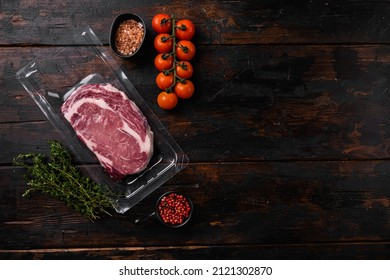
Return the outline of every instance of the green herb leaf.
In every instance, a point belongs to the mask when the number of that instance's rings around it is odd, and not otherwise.
[[[89,178],[83,175],[77,167],[72,164],[72,156],[58,141],[49,141],[50,149],[50,158],[42,154],[34,153],[21,154],[14,159],[14,165],[23,167],[27,169],[27,173],[25,176],[29,188],[23,193],[23,197],[28,196],[31,192],[36,191],[49,195],[64,202],[73,209],[92,220],[99,218],[99,213],[105,213],[110,215],[107,209],[111,208],[110,196],[112,195],[109,191],[103,188]]]

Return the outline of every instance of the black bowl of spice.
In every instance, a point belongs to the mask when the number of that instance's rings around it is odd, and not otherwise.
[[[144,22],[141,17],[135,14],[129,13],[125,13],[127,14],[122,14],[116,17],[111,26],[110,36],[109,40],[112,51],[119,57],[126,59],[132,57],[138,53],[145,39],[146,33],[146,27]]]
[[[191,200],[185,195],[174,192],[167,192],[161,196],[158,200],[156,204],[156,215],[160,222],[169,227],[175,228],[183,226],[189,221],[193,211],[193,204]]]

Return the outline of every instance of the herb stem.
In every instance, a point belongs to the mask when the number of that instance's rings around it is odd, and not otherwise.
[[[59,142],[53,141],[49,141],[50,147],[50,158],[40,154],[29,153],[27,154],[21,154],[14,159],[14,165],[26,168],[27,172],[25,175],[27,185],[31,187],[25,191],[22,196],[25,197],[34,191],[38,191],[51,196],[64,202],[73,209],[92,220],[99,218],[98,214],[101,213],[111,214],[106,210],[111,207],[111,193],[81,173],[79,169],[72,164],[72,156]]]

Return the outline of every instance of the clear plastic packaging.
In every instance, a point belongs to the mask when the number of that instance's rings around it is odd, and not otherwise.
[[[105,48],[88,25],[75,29],[67,38],[66,43],[72,42],[72,46],[57,48],[47,56],[36,58],[16,73],[17,78],[43,112],[62,138],[64,145],[70,149],[80,163],[86,166],[85,170],[88,176],[102,186],[110,188],[115,195],[112,203],[115,210],[119,213],[124,213],[188,165],[188,158],[139,94],[131,82],[112,57],[109,48]],[[121,181],[117,182],[111,179],[102,167],[98,168],[92,164],[97,162],[96,157],[77,136],[74,130],[63,116],[60,109],[63,102],[78,86],[92,83],[109,83],[126,93],[130,100],[134,101],[146,117],[154,134],[154,152],[147,169],[137,174],[128,176]]]

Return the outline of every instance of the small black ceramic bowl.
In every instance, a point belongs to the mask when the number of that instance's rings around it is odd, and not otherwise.
[[[176,192],[171,191],[163,194],[157,201],[155,207],[155,211],[146,216],[142,218],[138,218],[133,222],[137,225],[140,225],[149,220],[156,218],[164,225],[171,228],[179,228],[187,224],[191,217],[193,212],[194,206],[192,200],[187,196]],[[168,216],[178,217],[180,219],[174,222],[166,221],[163,216],[164,208],[169,212]],[[177,211],[178,207],[182,207],[181,209],[185,211]],[[174,202],[170,205],[163,205],[170,202]],[[186,205],[185,209],[181,206]]]
[[[138,52],[139,53],[145,39],[146,33],[146,26],[142,18],[139,16],[135,14],[129,13],[125,13],[127,14],[121,14],[115,18],[112,24],[111,28],[109,41],[111,49],[118,57],[120,57],[124,59],[128,59],[135,56]],[[138,46],[134,51],[129,54],[124,54],[119,51],[116,43],[115,40],[119,25],[128,20],[133,20],[137,22],[142,24],[143,30],[143,35],[141,40]]]
[[[192,201],[188,196],[175,192],[167,192],[161,196],[158,200],[156,204],[156,208],[155,212],[157,217],[161,223],[168,227],[174,228],[178,228],[184,226],[190,219],[192,215],[194,207]],[[172,222],[168,222],[164,220],[163,213],[164,208],[170,212],[174,209],[175,214],[171,214],[167,216],[172,216],[177,218],[181,221]],[[185,214],[181,211],[177,211],[177,207],[181,207],[185,205],[189,208],[183,209]],[[173,205],[167,205],[171,203]],[[163,205],[166,204],[166,206]]]

